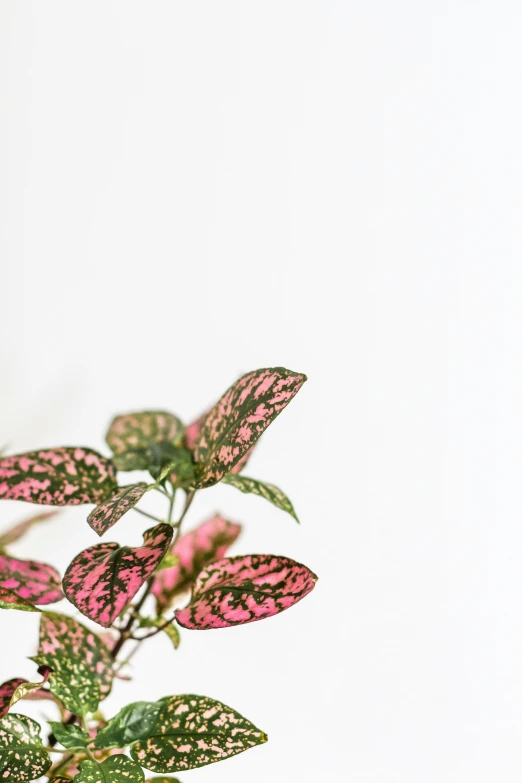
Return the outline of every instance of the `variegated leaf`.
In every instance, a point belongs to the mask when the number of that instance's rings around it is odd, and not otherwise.
[[[5,609],[11,609],[34,612],[39,612],[40,610],[30,602],[22,598],[12,591],[6,588],[0,587],[0,608]]]
[[[44,678],[39,682],[33,683],[21,678],[14,678],[3,683],[0,687],[0,717],[3,717],[9,710],[15,704],[20,700],[26,698],[30,698],[32,694],[41,689],[47,681],[50,673],[46,668],[42,673]]]
[[[66,596],[84,615],[105,627],[109,627],[130,602],[141,586],[155,570],[167,550],[173,535],[173,529],[170,525],[162,523],[144,532],[144,543],[142,547],[121,547],[115,543],[102,543],[86,549],[73,559],[65,574],[63,583]]]
[[[231,522],[218,515],[216,515],[193,530],[180,537],[172,548],[171,553],[177,557],[178,563],[174,567],[162,570],[156,575],[153,587],[153,593],[161,610],[170,606],[175,597],[188,589],[201,570],[214,560],[223,557],[229,547],[238,538],[242,526]]]
[[[183,425],[179,419],[170,413],[162,411],[145,411],[120,415],[114,418],[107,433],[106,440],[114,454],[121,454],[127,451],[145,448],[153,444],[165,442],[172,443],[176,445],[180,442],[183,435]]]
[[[145,783],[181,783],[178,778],[166,777],[156,776],[153,778],[148,778]]]
[[[13,713],[7,715],[0,719],[0,777],[3,783],[25,782],[34,780],[45,774],[52,764],[48,753],[44,750],[40,732],[41,728],[37,722],[23,715]]]
[[[292,399],[306,380],[306,376],[283,368],[266,368],[248,373],[231,386],[205,418],[194,451],[195,462],[200,466],[195,486],[206,487],[216,483],[231,470],[254,444],[263,432]]]
[[[314,588],[317,578],[307,567],[288,558],[271,555],[251,555],[220,559],[208,566],[198,577],[195,584],[191,602],[188,607],[175,612],[177,622],[185,628],[202,630],[240,625],[270,617],[292,606],[303,598]]]
[[[97,506],[89,515],[87,520],[92,529],[101,536],[117,522],[120,518],[137,504],[150,487],[147,484],[142,482],[122,487],[110,498],[102,504]]]
[[[208,412],[187,426],[185,433],[185,442],[189,450],[193,452],[198,441],[202,425],[208,413]],[[246,465],[251,455],[253,448],[252,446],[234,466],[231,470],[232,473],[239,473]]]
[[[298,523],[299,521],[292,504],[288,497],[277,487],[273,485],[240,475],[230,473],[223,477],[222,482],[231,485],[246,494],[252,493],[266,499],[278,508],[290,514]]]
[[[46,505],[63,506],[102,502],[117,489],[114,469],[110,461],[94,450],[81,447],[61,447],[36,451],[0,458],[0,498],[19,500]]]
[[[148,702],[142,701],[127,705],[115,716],[108,722],[106,726],[97,733],[94,743],[94,748],[121,748],[129,745],[141,739],[146,739],[152,732],[161,706],[159,702]]]
[[[173,620],[167,622],[166,618],[160,616],[156,618],[140,618],[140,627],[147,628],[161,628],[161,631],[165,633],[172,643],[175,649],[178,648],[181,640],[178,628],[174,624]]]
[[[135,450],[129,450],[118,454],[114,454],[112,460],[117,471],[125,471],[146,470],[149,462],[149,457],[147,449],[137,449]]]
[[[101,638],[71,617],[53,612],[45,612],[41,616],[38,654],[49,655],[63,654],[73,661],[79,660],[97,677],[102,700],[110,693],[114,673],[111,651]]]
[[[131,749],[131,755],[140,765],[153,772],[168,773],[200,767],[231,757],[267,740],[266,735],[238,713],[225,705],[210,698],[194,695],[180,695],[160,700],[162,707],[153,733],[148,739],[137,742]]]
[[[48,511],[32,516],[29,518],[24,520],[0,534],[0,549],[2,549],[18,540],[26,534],[33,526],[46,521],[56,516],[57,512],[55,511]]]
[[[48,721],[54,736],[58,742],[66,748],[86,747],[89,743],[91,739],[89,733],[79,726],[75,724],[65,724],[58,721]]]
[[[68,710],[76,715],[82,715],[86,712],[94,712],[97,708],[100,698],[100,689],[97,676],[81,659],[70,659],[67,655],[63,654],[40,654],[31,658],[40,666],[45,666],[52,670],[49,676],[49,685],[51,692],[64,706]]]
[[[52,566],[34,561],[17,559],[6,554],[0,554],[0,587],[6,588],[15,593],[20,597],[34,604],[47,604],[57,602],[63,598],[60,576]]]
[[[80,765],[79,772],[74,779],[75,783],[143,783],[144,779],[144,774],[140,767],[123,754],[118,754],[109,757],[100,764],[91,760],[83,761]]]

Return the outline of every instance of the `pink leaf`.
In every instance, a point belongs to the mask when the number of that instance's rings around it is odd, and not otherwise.
[[[0,608],[8,610],[17,610],[35,612],[40,612],[40,610],[30,602],[20,597],[13,591],[3,587],[0,587]]]
[[[185,433],[185,439],[187,447],[190,451],[194,451],[196,444],[198,440],[202,425],[208,413],[208,412],[187,426]],[[252,446],[235,465],[230,472],[236,474],[238,474],[247,464],[253,450]]]
[[[220,559],[200,573],[195,584],[191,602],[187,608],[175,612],[177,622],[185,628],[200,630],[240,625],[272,616],[292,606],[303,598],[314,588],[317,578],[307,567],[288,558],[271,555],[252,555]]]
[[[0,587],[6,588],[22,598],[33,604],[48,604],[61,600],[63,596],[60,577],[58,573],[52,566],[39,562],[27,560],[20,560],[5,554],[0,556]]]
[[[47,668],[42,671],[43,679],[39,682],[35,683],[31,683],[24,679],[20,678],[14,678],[7,681],[0,685],[0,718],[5,716],[13,705],[21,699],[35,699],[40,698],[53,699],[52,695],[48,692],[42,692],[40,689],[44,686],[48,679],[51,670]]]
[[[132,485],[121,487],[115,495],[94,509],[89,515],[87,520],[92,529],[101,536],[117,522],[124,514],[135,506],[143,496],[149,487],[146,483],[138,483]]]
[[[65,593],[68,599],[86,616],[105,627],[109,627],[117,617],[129,603],[142,585],[155,570],[167,550],[173,535],[173,529],[170,525],[162,523],[144,532],[144,543],[142,547],[121,547],[116,543],[102,543],[88,548],[75,557],[66,571],[63,582]]]
[[[13,543],[22,537],[35,525],[55,517],[58,512],[54,511],[48,511],[40,513],[22,521],[0,534],[0,548],[3,548]]]
[[[223,396],[206,416],[194,449],[194,458],[199,467],[199,471],[196,486],[205,487],[216,483],[240,461],[254,444],[263,432],[292,399],[306,380],[305,375],[292,372],[283,368],[269,368],[251,372],[239,379]]]
[[[165,442],[176,443],[180,440],[183,432],[183,425],[177,417],[165,411],[145,411],[116,416],[111,423],[106,438],[107,443],[115,454],[121,454],[127,451],[145,448],[152,444]]]
[[[117,489],[114,469],[111,462],[97,452],[87,448],[73,447],[61,447],[52,449],[29,452],[24,454],[0,458],[0,498],[19,500],[46,505],[62,506],[102,502]]]
[[[179,559],[179,563],[173,567],[162,570],[157,574],[153,587],[153,591],[161,610],[171,605],[173,599],[179,594],[188,589],[201,571],[212,561],[223,557],[231,544],[236,540],[241,531],[241,525],[230,522],[217,514],[204,523],[180,537],[171,550],[172,554]]]

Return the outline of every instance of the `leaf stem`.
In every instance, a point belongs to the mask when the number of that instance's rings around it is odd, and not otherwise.
[[[136,507],[135,506],[133,510],[150,519],[158,523],[162,523],[163,520],[139,508]]]

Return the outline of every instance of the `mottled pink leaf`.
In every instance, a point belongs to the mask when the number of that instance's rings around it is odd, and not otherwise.
[[[0,498],[19,500],[46,505],[62,506],[101,502],[111,495],[117,488],[114,469],[111,462],[95,451],[81,447],[61,447],[0,458]]]
[[[34,612],[39,612],[40,610],[30,602],[20,597],[13,591],[3,587],[0,587],[0,609],[10,609]]]
[[[47,521],[52,518],[55,517],[58,512],[54,511],[46,511],[30,517],[17,524],[0,534],[0,548],[3,548],[15,542],[25,535],[34,525]]]
[[[20,678],[13,678],[0,685],[0,717],[6,715],[11,705],[11,699],[18,686],[27,682],[27,680]]]
[[[190,451],[194,451],[200,434],[202,425],[208,413],[208,412],[187,426],[185,433],[185,440],[187,447]],[[253,448],[252,446],[244,455],[233,467],[230,472],[236,474],[238,474],[246,465],[251,455]]]
[[[107,443],[115,454],[121,454],[125,452],[146,448],[153,444],[165,442],[177,444],[183,435],[183,425],[179,419],[172,414],[164,411],[144,411],[120,415],[114,418],[109,428],[106,438]]]
[[[61,600],[63,596],[60,577],[58,573],[52,566],[35,561],[25,560],[20,560],[5,554],[0,554],[0,587],[6,588],[33,604],[48,604]]]
[[[167,550],[173,535],[173,529],[170,525],[162,523],[144,532],[144,543],[142,547],[121,547],[116,543],[102,543],[88,548],[75,557],[67,569],[63,581],[66,596],[84,615],[105,627],[109,627],[130,602],[141,586],[156,569]]]
[[[223,396],[206,416],[194,449],[194,457],[199,469],[196,486],[205,487],[216,483],[235,466],[254,444],[263,432],[292,399],[306,380],[306,375],[292,372],[283,368],[267,368],[249,373],[238,380]]]
[[[126,513],[136,505],[143,496],[150,486],[145,483],[139,483],[119,488],[116,494],[102,504],[97,506],[89,515],[87,520],[92,529],[101,536],[117,522]]]
[[[217,514],[204,523],[180,537],[170,551],[179,561],[175,566],[159,571],[154,581],[153,592],[156,597],[160,611],[171,605],[174,598],[182,592],[187,590],[198,575],[209,563],[224,556],[229,547],[237,538],[241,531],[241,525],[230,522]]]
[[[195,584],[191,602],[188,607],[175,612],[177,622],[185,628],[200,630],[240,625],[270,617],[292,606],[303,598],[314,588],[317,577],[305,566],[285,557],[270,555],[250,555],[222,559],[213,563],[200,573]]]

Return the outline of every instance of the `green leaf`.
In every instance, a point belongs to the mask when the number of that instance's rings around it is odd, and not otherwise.
[[[76,724],[64,724],[58,721],[48,721],[48,722],[57,741],[65,748],[80,747],[86,747],[90,740],[89,733]]]
[[[145,449],[151,445],[159,443],[170,443],[177,445],[182,439],[184,428],[182,422],[172,414],[162,411],[144,411],[117,416],[112,421],[106,436],[106,441],[115,454],[122,454],[130,450]]]
[[[87,628],[71,617],[53,612],[46,612],[41,615],[38,654],[63,654],[73,661],[80,660],[91,672],[98,681],[102,700],[110,693],[114,673],[113,662],[109,648],[95,632]]]
[[[178,565],[179,561],[179,557],[172,552],[173,551],[168,551],[164,556],[162,560],[156,570],[156,573],[165,569],[173,568],[174,566]]]
[[[159,702],[143,702],[131,703],[123,708],[116,716],[111,719],[103,729],[99,731],[94,742],[94,748],[108,748],[112,747],[121,748],[133,743],[138,740],[147,738],[151,733],[161,707]]]
[[[13,591],[3,587],[0,587],[0,608],[5,609],[12,609],[33,612],[39,612],[39,609],[28,601],[20,597]]]
[[[225,705],[208,697],[192,695],[182,695],[161,699],[162,707],[157,719],[153,734],[146,739],[138,742],[131,748],[131,755],[140,765],[153,772],[165,773],[196,768],[228,758],[266,741],[266,735],[238,713]]]
[[[280,509],[287,512],[298,522],[299,521],[292,504],[288,497],[276,486],[250,478],[240,474],[229,473],[223,477],[222,482],[231,485],[246,494],[255,494],[267,500]]]
[[[146,783],[181,783],[178,778],[166,777],[156,776],[152,778],[148,778],[145,782]]]
[[[113,463],[117,471],[123,471],[146,470],[149,460],[147,449],[137,449],[135,450],[129,450],[113,456]]]
[[[40,733],[41,727],[37,722],[23,715],[12,713],[0,719],[0,778],[3,783],[11,783],[11,781],[31,781],[46,773],[51,765],[51,760],[48,754],[44,749]]]
[[[52,693],[68,710],[76,715],[83,715],[87,712],[94,712],[97,708],[100,698],[100,689],[97,676],[81,659],[71,659],[65,654],[36,655],[31,659],[40,665],[48,666],[52,671],[49,677],[49,686]]]
[[[175,649],[177,649],[181,641],[179,631],[177,627],[174,623],[173,619],[165,626],[166,618],[160,616],[156,618],[145,618],[147,617],[140,618],[139,627],[156,628],[163,626],[162,630],[170,639]]]
[[[144,779],[144,774],[140,767],[123,754],[113,755],[106,759],[100,764],[89,760],[82,762],[79,767],[79,772],[74,779],[75,783],[143,783]]]

